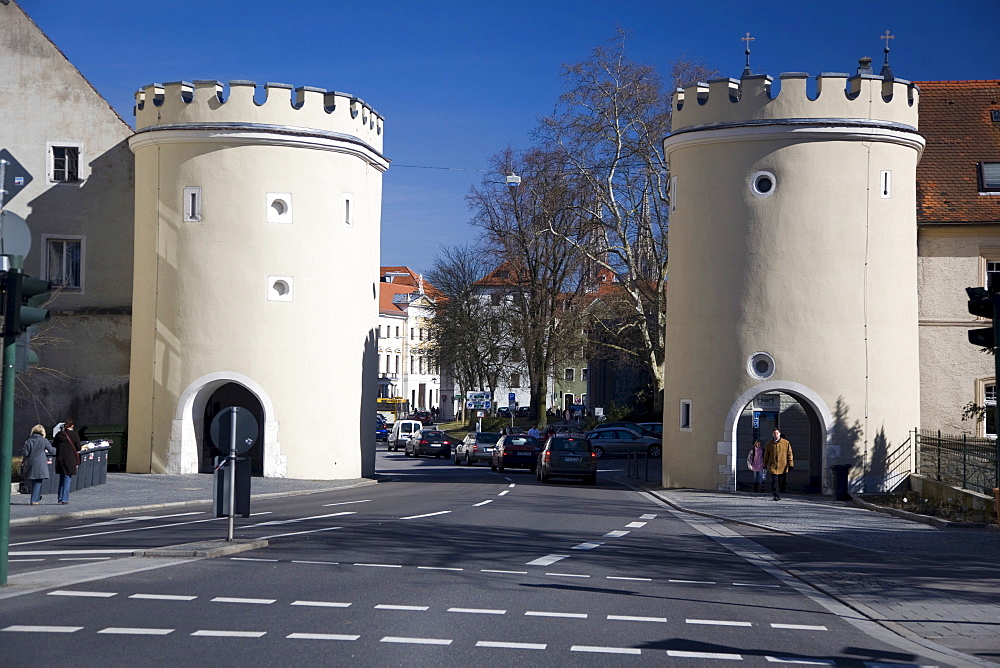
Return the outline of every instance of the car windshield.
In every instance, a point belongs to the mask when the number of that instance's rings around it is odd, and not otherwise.
[[[501,435],[498,433],[479,433],[476,438],[477,443],[490,444],[496,444],[499,439]]]
[[[579,453],[589,453],[591,450],[591,445],[586,439],[572,438],[552,438],[549,445],[551,451],[565,451]]]
[[[445,434],[440,431],[422,431],[421,434],[423,438],[444,438]]]
[[[521,446],[538,446],[538,441],[534,437],[528,436],[516,436],[507,439],[504,445]]]

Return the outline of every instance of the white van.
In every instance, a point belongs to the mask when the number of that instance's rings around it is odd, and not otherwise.
[[[414,433],[420,430],[423,426],[421,422],[417,420],[399,420],[394,423],[391,432],[387,440],[387,450],[394,451],[404,448],[406,443]]]

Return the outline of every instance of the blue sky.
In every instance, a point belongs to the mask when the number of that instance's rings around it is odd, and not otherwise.
[[[612,38],[617,24],[631,32],[630,56],[668,73],[671,61],[685,56],[736,78],[743,69],[744,32],[753,33],[752,67],[756,73],[854,71],[859,57],[869,55],[881,67],[884,30],[892,30],[891,63],[897,77],[915,80],[1000,79],[1000,0],[777,1],[689,0],[460,1],[352,0],[173,0],[161,3],[114,0],[16,0],[129,123],[134,90],[151,82],[201,79],[273,81],[345,91],[361,97],[385,117],[385,154],[394,164],[384,176],[381,259],[384,265],[407,265],[419,272],[429,271],[439,247],[475,238],[464,196],[482,177],[489,156],[509,146],[525,148],[538,118],[551,112],[562,87],[561,65],[586,59],[593,47]]]

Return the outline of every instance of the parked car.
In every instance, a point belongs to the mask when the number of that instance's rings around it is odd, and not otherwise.
[[[616,427],[614,428],[623,427],[641,435],[659,438],[659,434],[651,429],[646,427],[639,423],[623,421],[618,422],[604,423],[599,424],[597,427],[602,429]]]
[[[511,412],[509,407],[505,406],[501,406],[497,408],[496,415],[498,417],[508,418],[512,417]]]
[[[387,449],[391,451],[396,451],[403,447],[413,434],[421,429],[423,425],[419,421],[413,420],[397,420],[393,425],[392,429],[387,439]]]
[[[405,445],[404,452],[406,456],[420,457],[426,455],[440,457],[451,457],[451,438],[441,430],[422,429],[413,433]]]
[[[548,482],[551,477],[563,477],[580,478],[588,485],[595,485],[597,481],[597,461],[598,457],[590,443],[586,438],[555,436],[549,438],[539,455],[536,471],[536,478],[543,483]]]
[[[380,415],[377,417],[379,418],[376,422],[376,441],[387,441],[388,439],[389,429],[386,424],[385,419]]]
[[[492,450],[502,435],[496,432],[470,432],[461,443],[455,446],[454,453],[454,462],[456,466],[463,462],[467,467],[478,461],[492,461]]]
[[[647,431],[657,436],[662,436],[663,422],[644,422],[638,425],[642,427]]]
[[[534,471],[537,465],[537,456],[541,449],[539,441],[534,437],[521,434],[503,435],[498,441],[491,454],[491,470],[503,472],[506,468],[527,468]]]
[[[512,434],[526,434],[527,432],[523,427],[517,426],[507,426],[502,428],[501,429],[501,434],[505,435]]]
[[[520,406],[516,408],[515,415],[517,417],[529,417],[530,413],[530,406]]]
[[[411,419],[419,421],[423,425],[427,426],[433,424],[433,418],[432,414],[428,411],[414,411],[410,418]]]
[[[661,439],[639,434],[632,430],[621,427],[604,427],[586,433],[586,437],[590,442],[598,458],[602,457],[606,454],[622,454],[632,452],[645,452],[648,456],[656,458],[660,457],[662,453]]]

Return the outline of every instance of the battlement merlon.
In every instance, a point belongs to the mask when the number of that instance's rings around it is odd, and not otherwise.
[[[381,153],[383,144],[383,119],[372,107],[356,96],[341,92],[312,87],[293,87],[287,84],[269,82],[263,85],[263,102],[256,102],[257,83],[252,81],[236,80],[228,82],[228,96],[222,82],[215,80],[196,80],[192,82],[183,81],[146,85],[135,93],[136,131],[159,125],[174,126],[188,124],[223,123],[240,123],[317,129],[356,137]]]
[[[816,77],[816,96],[811,98],[807,90],[808,73],[781,73],[780,90],[772,97],[772,77],[768,75],[752,75],[737,79],[727,78],[695,83],[678,90],[673,99],[672,133],[698,127],[754,121],[768,121],[782,119],[856,119],[917,129],[919,90],[913,83],[902,79],[887,79],[877,75],[851,75],[839,73],[822,73]]]

